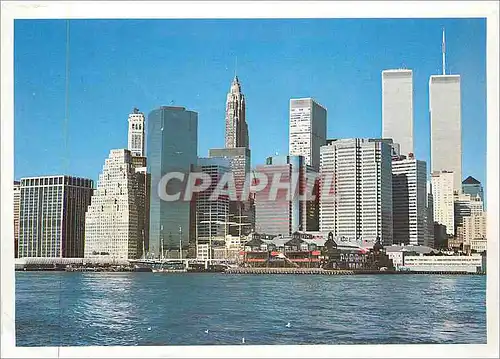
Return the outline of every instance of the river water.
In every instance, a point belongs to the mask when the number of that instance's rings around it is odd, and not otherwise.
[[[152,345],[183,345],[240,344],[243,337],[247,345],[290,344],[374,344],[445,343],[486,343],[486,276],[392,275],[323,276],[317,275],[228,275],[216,273],[180,274],[121,273],[16,272],[16,346]]]

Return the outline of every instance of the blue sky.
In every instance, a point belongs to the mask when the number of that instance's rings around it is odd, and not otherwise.
[[[428,76],[441,73],[441,30],[447,28],[447,70],[462,76],[463,176],[472,175],[484,184],[486,179],[486,19],[374,19],[208,20],[70,20],[70,50],[69,121],[64,128],[65,104],[66,22],[62,20],[16,20],[14,40],[15,122],[15,178],[63,173],[97,179],[110,149],[127,147],[127,114],[135,107],[146,113],[159,106],[172,103],[199,112],[198,156],[207,156],[209,148],[223,148],[225,98],[234,75],[236,55],[238,59],[237,71],[245,94],[253,166],[264,162],[267,156],[288,151],[288,103],[292,97],[313,97],[328,109],[328,138],[379,137],[381,133],[381,70],[404,67],[414,71],[414,105],[415,151],[417,158],[429,161],[430,150],[428,100]]]

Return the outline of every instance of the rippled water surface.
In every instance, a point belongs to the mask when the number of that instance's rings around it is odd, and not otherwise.
[[[486,343],[485,276],[386,275],[346,276],[270,275],[266,276],[210,274],[97,273],[65,273],[17,272],[16,277],[16,342],[18,346],[152,345],[239,344],[244,336],[246,344],[352,344],[423,343]]]

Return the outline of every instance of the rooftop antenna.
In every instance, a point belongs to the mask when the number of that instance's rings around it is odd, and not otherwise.
[[[235,65],[234,76],[236,79],[237,73],[237,64],[238,60],[236,55],[235,60]]]
[[[445,30],[443,27],[442,32],[442,67],[443,75],[446,75],[446,56],[445,39]]]

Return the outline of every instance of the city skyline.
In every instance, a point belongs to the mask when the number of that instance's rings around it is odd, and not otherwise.
[[[253,167],[264,162],[267,157],[277,152],[282,155],[288,154],[288,103],[291,98],[312,97],[328,109],[327,138],[380,137],[382,130],[381,99],[382,95],[381,72],[386,69],[404,67],[414,71],[414,94],[415,152],[417,159],[430,163],[430,125],[427,87],[430,76],[441,73],[441,29],[445,25],[447,33],[447,69],[462,76],[463,177],[471,175],[486,185],[485,168],[485,50],[485,24],[484,20],[374,20],[250,20],[198,21],[197,29],[207,28],[220,39],[222,29],[232,24],[256,27],[256,34],[244,35],[254,42],[271,30],[268,43],[255,45],[248,50],[225,48],[224,59],[207,58],[205,69],[212,68],[212,73],[199,77],[198,70],[187,79],[196,78],[198,87],[193,91],[181,86],[168,93],[159,91],[158,79],[164,79],[166,84],[176,84],[180,77],[157,76],[156,80],[141,81],[149,61],[139,64],[133,56],[117,68],[99,88],[90,85],[96,75],[118,58],[106,53],[107,61],[100,62],[94,57],[89,57],[99,65],[93,68],[79,67],[78,52],[82,51],[83,29],[114,28],[115,52],[124,51],[123,40],[131,29],[144,23],[150,32],[145,30],[144,35],[158,36],[159,27],[173,35],[175,23],[183,30],[189,21],[71,21],[70,54],[71,58],[69,127],[67,133],[68,151],[64,151],[63,111],[50,111],[62,115],[51,117],[42,128],[31,120],[27,126],[25,109],[49,96],[48,101],[29,117],[36,118],[52,108],[64,109],[64,96],[57,96],[59,85],[64,84],[65,56],[57,57],[58,51],[65,48],[66,22],[58,20],[40,22],[48,29],[39,33],[58,35],[54,40],[55,54],[45,58],[45,62],[57,59],[48,74],[35,76],[21,85],[28,69],[22,68],[26,56],[41,50],[35,46],[27,52],[25,37],[38,28],[35,21],[16,22],[15,71],[16,118],[15,137],[15,178],[58,173],[96,178],[109,148],[126,148],[126,121],[131,108],[137,107],[146,113],[171,101],[200,113],[198,157],[206,157],[210,148],[221,148],[224,142],[224,97],[227,92],[227,85],[234,75],[234,57],[239,56],[238,76],[245,89],[248,124]],[[342,27],[359,29],[379,25],[382,42],[392,40],[394,45],[377,52],[373,48],[377,41],[369,35],[354,42],[345,34],[329,45],[334,28]],[[45,131],[54,143],[44,142],[43,150],[55,154],[42,163],[35,163],[27,156],[39,142],[37,138],[21,148],[18,144],[35,131]],[[276,49],[276,54],[289,54],[282,59],[265,52],[258,62],[252,62],[258,50],[282,39],[295,23],[296,32],[301,33],[294,47],[287,41]],[[113,101],[109,95],[118,81],[117,73],[126,70],[129,60],[136,64],[137,76],[124,76],[123,81],[129,81],[135,91],[128,88],[121,89],[123,99]],[[394,25],[406,31],[420,27],[424,29],[418,42],[413,35],[398,44],[387,33]],[[83,103],[88,117],[89,102],[92,98],[100,110],[93,121],[79,121]],[[349,68],[348,58],[356,47],[368,56],[375,55],[375,64],[367,65],[355,57]],[[76,133],[85,133],[90,130],[94,139],[92,148],[82,147]],[[268,67],[265,72],[274,74],[273,82],[262,91],[264,80],[257,72],[267,63]],[[324,29],[323,37],[311,45],[303,56],[298,56],[297,51],[306,49],[303,43]],[[195,29],[185,35],[197,48],[209,52],[192,36],[203,37]],[[38,88],[51,74],[59,79],[51,86]],[[90,55],[111,38],[105,37],[100,43],[89,45]],[[341,77],[357,69],[358,74],[349,84]],[[161,49],[153,46],[148,54],[154,53],[162,59]],[[287,77],[291,72],[302,74],[300,81]],[[465,51],[472,40],[478,51]],[[318,65],[324,70],[315,76],[313,69]],[[326,91],[344,86],[344,95],[337,91]],[[326,60],[316,60],[314,55],[326,55]],[[278,87],[286,80],[289,86],[282,89]],[[479,34],[474,42],[470,37],[479,30]],[[291,56],[299,64],[290,64]],[[174,44],[184,50],[172,36]],[[343,63],[337,58],[344,53]],[[62,158],[69,160],[66,167]],[[104,97],[97,99],[104,90]],[[185,66],[193,66],[193,60]],[[367,103],[360,108],[359,102]]]

